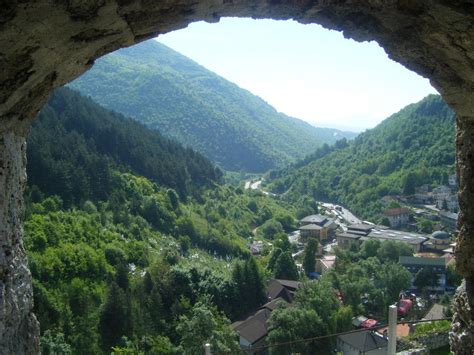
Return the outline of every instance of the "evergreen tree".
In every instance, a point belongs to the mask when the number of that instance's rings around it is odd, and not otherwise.
[[[249,299],[250,308],[255,309],[261,305],[265,299],[265,286],[263,278],[255,259],[252,257],[246,261],[244,268],[244,273],[247,283],[248,289],[244,291]]]
[[[277,279],[298,280],[298,271],[295,263],[292,257],[290,252],[282,252],[278,257],[275,263],[274,272],[274,277]]]
[[[273,272],[275,267],[276,262],[282,251],[280,248],[274,248],[271,254],[267,264],[267,269]]]
[[[304,253],[303,266],[304,269],[306,274],[310,273],[315,272],[316,266],[316,256],[318,245],[318,241],[314,238],[309,238],[305,247]]]
[[[100,313],[99,326],[99,331],[101,338],[101,347],[104,352],[108,353],[111,351],[111,347],[117,344],[123,336],[127,335],[130,322],[126,296],[124,290],[118,286],[116,282],[112,282],[109,287],[106,301]]]

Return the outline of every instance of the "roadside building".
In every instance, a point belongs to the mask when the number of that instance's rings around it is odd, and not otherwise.
[[[438,285],[435,287],[428,288],[432,291],[445,291],[446,285],[446,275],[447,269],[446,262],[446,258],[440,257],[435,257],[429,258],[425,257],[421,257],[399,256],[399,263],[407,269],[411,273],[412,277],[412,284],[411,288],[416,290],[416,286],[414,284],[414,280],[417,273],[422,269],[427,269],[432,274],[436,274],[438,278]]]
[[[439,211],[438,215],[439,215],[441,222],[444,226],[448,227],[454,230],[457,228],[458,214],[456,213],[444,211]]]
[[[345,355],[387,355],[388,339],[382,335],[378,334],[377,332],[368,330],[363,332],[358,332],[337,336],[337,349]]]
[[[327,217],[322,215],[310,215],[300,220],[299,225],[300,225],[299,229],[302,240],[310,237],[314,237],[318,239],[318,241],[322,242],[334,236],[337,226],[333,219]]]
[[[403,207],[401,208],[397,208],[389,209],[385,210],[384,215],[389,221],[390,225],[390,227],[395,228],[401,227],[402,226],[408,223],[409,219],[410,211],[408,208]]]
[[[378,226],[361,224],[347,226],[349,227],[347,231],[336,235],[338,247],[348,250],[354,244],[357,248],[365,241],[371,239],[376,239],[382,242],[389,240],[400,242],[410,245],[415,253],[422,251],[423,245],[429,238],[425,235],[414,233],[388,229]]]

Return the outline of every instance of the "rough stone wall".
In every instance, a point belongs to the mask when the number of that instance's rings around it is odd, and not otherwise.
[[[0,354],[32,354],[37,353],[39,341],[39,328],[38,323],[32,311],[32,293],[31,276],[25,261],[25,253],[22,242],[23,195],[23,188],[26,182],[26,143],[24,137],[16,135],[12,132],[6,132],[0,135]]]
[[[229,16],[282,19],[294,19],[302,23],[318,23],[328,28],[343,31],[345,36],[359,41],[376,40],[383,46],[390,57],[429,79],[458,114],[458,156],[460,180],[461,232],[459,245],[456,249],[457,264],[461,273],[467,280],[465,291],[460,290],[460,298],[472,303],[472,285],[474,277],[473,248],[474,209],[469,210],[469,204],[474,204],[473,155],[472,149],[474,110],[474,2],[470,0],[189,0],[8,0],[0,2],[0,135],[2,185],[0,204],[0,248],[1,282],[0,316],[0,353],[17,353],[12,346],[10,335],[26,336],[25,329],[35,324],[30,312],[32,300],[23,248],[21,246],[21,190],[24,168],[23,139],[33,118],[44,103],[52,89],[73,79],[89,68],[99,56],[114,50],[187,25],[197,20],[218,21],[220,17]],[[468,343],[454,341],[457,333],[462,338],[465,330],[472,326],[473,314],[462,309],[457,309],[463,320],[451,335],[453,349],[459,354],[466,350],[456,346]],[[29,341],[28,349],[37,349],[37,341],[34,335]],[[462,302],[458,302],[459,307],[464,307]]]

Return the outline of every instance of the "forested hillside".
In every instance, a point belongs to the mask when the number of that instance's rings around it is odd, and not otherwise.
[[[353,142],[340,141],[333,147],[325,146],[301,162],[282,170],[269,173],[270,187],[274,192],[283,193],[289,200],[295,200],[307,195],[319,200],[327,200],[343,204],[360,216],[366,218],[377,218],[383,210],[382,197],[386,195],[401,194],[412,194],[417,186],[424,184],[436,185],[447,182],[448,175],[454,173],[455,153],[455,119],[453,111],[444,103],[440,96],[430,95],[418,103],[410,105],[388,118],[375,128],[359,135]]]
[[[56,91],[39,115],[28,140],[29,183],[26,193],[26,217],[24,241],[33,278],[35,313],[41,324],[41,349],[43,354],[124,354],[197,354],[204,343],[210,341],[215,351],[223,352],[238,349],[236,339],[229,327],[229,323],[265,302],[263,270],[245,247],[256,227],[273,222],[294,225],[296,208],[257,192],[248,193],[240,189],[219,184],[220,174],[206,158],[125,117],[108,111],[68,89]]]
[[[129,48],[123,49],[99,59],[94,67],[70,85],[85,94],[89,95],[103,106],[134,118],[199,151],[226,170],[254,172],[263,172],[271,168],[280,167],[311,152],[324,143],[330,144],[343,137],[353,138],[356,134],[330,129],[316,128],[302,121],[279,113],[260,98],[209,71],[187,58],[154,40],[151,40]]]
[[[142,124],[101,107],[90,99],[83,97],[78,93],[66,88],[62,88],[57,90],[39,114],[28,140],[28,162],[27,171],[30,185],[35,185],[43,192],[49,195],[55,194],[60,195],[66,204],[77,203],[88,199],[95,201],[103,199],[108,195],[113,187],[112,170],[129,171],[148,178],[161,185],[175,189],[181,197],[185,197],[200,188],[211,186],[220,181],[222,174],[209,160],[191,149],[186,149],[178,143],[162,136],[158,131],[148,129]]]

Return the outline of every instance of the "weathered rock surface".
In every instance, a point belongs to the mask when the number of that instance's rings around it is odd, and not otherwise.
[[[326,27],[343,31],[346,36],[360,41],[376,40],[384,47],[390,57],[429,79],[458,114],[458,157],[460,178],[461,228],[460,242],[456,252],[459,270],[468,281],[468,288],[474,277],[473,246],[474,209],[467,207],[474,202],[473,158],[474,80],[474,5],[473,0],[348,0],[344,1],[336,0],[205,0],[201,1],[179,0],[156,1],[110,0],[41,0],[31,1],[10,0],[1,2],[0,13],[0,136],[0,174],[0,256],[0,353],[25,353],[37,351],[37,329],[31,311],[31,288],[21,241],[21,216],[22,208],[21,189],[24,169],[23,142],[31,121],[53,88],[72,80],[92,65],[95,58],[114,50],[187,25],[198,20],[215,21],[224,16],[250,16],[258,18],[294,19],[302,23],[319,23]],[[453,344],[456,353],[473,353],[474,349],[460,348]],[[458,334],[462,337],[465,321],[452,334],[452,340]],[[14,347],[12,336],[17,336],[22,348]],[[472,342],[453,342],[472,347]],[[468,293],[467,301],[472,302],[472,293]]]
[[[22,243],[23,189],[26,182],[26,143],[24,137],[18,136],[11,132],[0,133],[0,354],[33,354],[38,351],[39,339],[38,323],[32,311],[32,293],[31,276],[25,261],[26,259]]]

